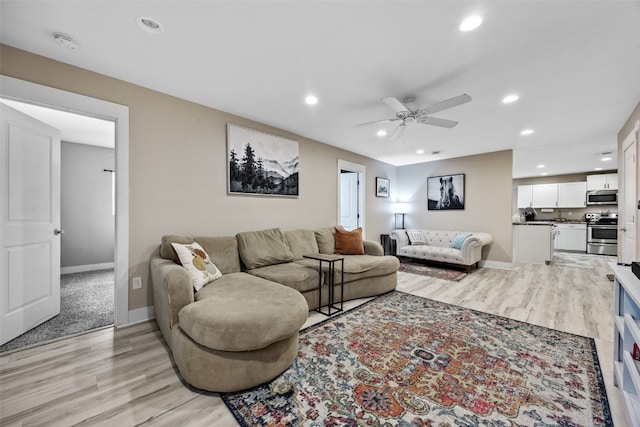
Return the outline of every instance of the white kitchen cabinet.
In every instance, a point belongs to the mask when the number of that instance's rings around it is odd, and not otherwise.
[[[587,183],[583,181],[579,182],[562,183],[558,184],[558,201],[557,208],[575,208],[586,207],[586,199]]]
[[[537,185],[533,185],[532,192],[532,206],[535,208],[556,208],[558,200],[558,184],[541,184]]]
[[[613,356],[614,362],[614,384],[621,392],[627,426],[640,426],[640,375],[638,367],[639,363],[632,358],[634,343],[640,344],[640,281],[633,273],[630,267],[616,265],[616,263],[608,263],[615,276],[614,285],[614,352]]]
[[[518,185],[517,200],[517,208],[526,208],[532,206],[532,193],[533,185]]]
[[[587,191],[600,190],[618,190],[618,174],[598,174],[596,175],[587,175]]]
[[[513,237],[514,260],[518,262],[541,264],[548,264],[553,260],[554,252],[553,227],[553,223],[522,223],[520,224],[514,224]]]
[[[586,252],[587,246],[586,242],[587,232],[586,224],[563,224],[561,223],[556,225],[556,236],[555,249],[560,250],[575,251]]]

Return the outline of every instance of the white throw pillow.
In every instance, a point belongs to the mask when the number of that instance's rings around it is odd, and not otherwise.
[[[189,272],[194,289],[198,291],[206,284],[222,277],[222,273],[211,261],[209,256],[197,242],[186,244],[171,243],[181,265]]]
[[[409,229],[411,230],[407,230],[407,235],[409,239],[410,244],[413,245],[425,245],[426,243],[426,239],[422,232],[415,230]]]

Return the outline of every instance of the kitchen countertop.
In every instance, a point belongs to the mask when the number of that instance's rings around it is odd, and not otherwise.
[[[546,220],[544,221],[533,221],[517,222],[513,222],[513,225],[548,225],[569,224],[587,224],[587,222],[583,221],[560,221]]]
[[[529,221],[525,222],[513,222],[513,225],[534,226],[551,226],[556,224],[556,222],[550,221]]]

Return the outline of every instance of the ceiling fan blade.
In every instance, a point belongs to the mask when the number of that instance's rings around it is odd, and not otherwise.
[[[394,97],[387,97],[382,99],[382,101],[397,113],[410,111],[409,110],[409,109],[402,104],[399,100]]]
[[[456,126],[459,122],[446,119],[430,117],[420,117],[417,121],[422,124],[426,124],[431,125],[447,128],[452,128]]]
[[[463,94],[432,105],[423,109],[426,114],[431,114],[460,105],[469,102],[473,99],[469,95]]]
[[[392,140],[394,140],[400,138],[404,132],[404,131],[406,127],[406,123],[403,122],[396,128],[392,134],[389,139]]]
[[[368,125],[377,124],[382,124],[391,123],[399,120],[401,119],[395,118],[391,119],[389,119],[379,120],[370,122],[362,123],[354,126],[356,127]]]

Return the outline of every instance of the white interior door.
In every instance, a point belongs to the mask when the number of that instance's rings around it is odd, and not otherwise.
[[[638,199],[636,195],[636,181],[637,173],[636,156],[637,144],[635,139],[627,140],[623,143],[624,156],[623,173],[623,189],[622,226],[620,227],[619,238],[621,242],[619,256],[620,254],[620,262],[629,263],[636,260],[637,207]]]
[[[60,310],[60,132],[53,128],[1,103],[0,161],[0,203],[0,344],[3,344],[45,321],[59,314]]]
[[[350,230],[356,229],[359,225],[358,202],[358,172],[344,172],[340,174],[341,182],[341,195],[340,193],[341,201],[340,206],[341,212],[340,219],[340,223],[345,229]]]

